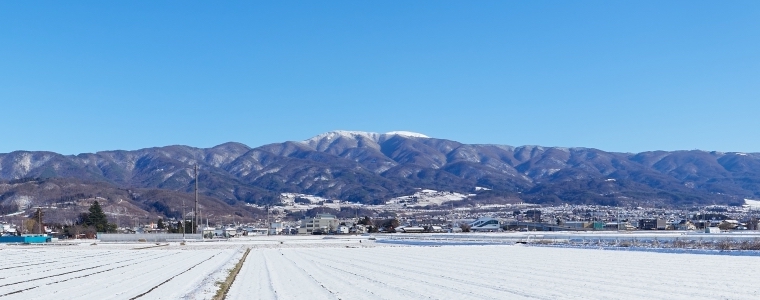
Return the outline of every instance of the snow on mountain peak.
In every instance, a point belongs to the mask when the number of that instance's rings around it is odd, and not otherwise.
[[[317,141],[324,139],[330,140],[340,138],[340,137],[349,138],[364,137],[373,140],[378,140],[380,134],[371,132],[338,130],[334,131],[326,132],[313,137],[303,142],[308,142],[306,143]]]
[[[393,131],[385,133],[387,135],[398,135],[407,137],[424,138],[430,138],[430,137],[423,134],[418,133],[414,132],[406,131]]]
[[[308,144],[308,143],[315,142],[325,139],[330,140],[336,139],[341,137],[348,138],[354,138],[363,137],[375,141],[379,141],[382,135],[397,135],[406,137],[423,138],[430,138],[423,134],[413,132],[405,131],[393,131],[382,134],[373,132],[337,130],[336,130],[320,134],[304,141]]]

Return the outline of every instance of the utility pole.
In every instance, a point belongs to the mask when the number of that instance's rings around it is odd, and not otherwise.
[[[184,243],[186,227],[185,220],[185,204],[184,199],[183,197],[182,204],[182,219],[181,223],[182,227],[182,233],[183,241]]]
[[[194,210],[193,233],[197,233],[198,215],[199,208],[198,203],[198,166],[196,162],[195,167],[195,205]]]
[[[39,229],[39,233],[42,234],[43,234],[43,229],[41,217],[42,216],[41,212],[41,208],[38,207],[37,209],[37,213]]]

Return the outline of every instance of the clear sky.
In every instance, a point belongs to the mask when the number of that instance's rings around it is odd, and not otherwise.
[[[0,1],[0,154],[17,150],[45,150],[68,154],[118,149],[128,150],[176,144],[208,148],[231,140],[254,146],[289,140],[300,140],[335,129],[381,132],[405,130],[467,143],[587,147],[626,152],[685,149],[760,152],[760,1],[226,1],[222,2],[164,1]]]

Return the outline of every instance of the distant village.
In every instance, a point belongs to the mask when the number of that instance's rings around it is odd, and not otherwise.
[[[194,234],[206,239],[220,239],[244,236],[273,235],[339,235],[389,233],[444,233],[522,231],[612,231],[667,230],[718,232],[749,230],[759,230],[760,201],[746,200],[744,206],[723,206],[715,205],[682,209],[630,207],[616,207],[592,205],[572,205],[544,206],[526,203],[461,206],[454,205],[472,195],[430,190],[420,190],[413,195],[390,199],[383,205],[364,205],[310,195],[289,193],[281,194],[278,205],[269,207],[258,207],[267,211],[267,217],[252,221],[229,219],[225,222],[215,218],[194,217],[194,211],[185,213],[185,222],[176,219],[136,220],[130,224],[117,224],[99,207],[80,217],[80,223],[57,227],[44,223],[44,211],[39,210],[21,221],[0,223],[0,233],[4,236],[45,235],[55,239],[86,238],[96,238],[99,232],[126,234]]]

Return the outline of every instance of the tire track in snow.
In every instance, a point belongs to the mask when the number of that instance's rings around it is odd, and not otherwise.
[[[90,280],[78,280],[68,284],[62,284],[43,287],[36,292],[48,296],[41,299],[60,300],[54,295],[64,295],[68,298],[75,299],[126,299],[144,291],[171,276],[206,258],[211,254],[206,251],[199,252],[187,251],[147,251],[140,253],[134,253],[141,256],[150,253],[165,253],[170,256],[123,268],[109,272],[107,276],[99,275]],[[157,289],[161,290],[178,279],[175,279]],[[120,280],[110,280],[110,278],[120,278]],[[158,291],[154,290],[150,295],[154,294]]]
[[[478,274],[488,269],[488,276],[495,278],[511,278],[503,284],[525,288],[531,292],[538,292],[545,298],[595,298],[618,299],[643,298],[669,298],[673,293],[673,287],[663,283],[662,279],[672,275],[674,271],[652,269],[650,265],[633,263],[629,261],[649,261],[656,256],[633,256],[625,258],[617,254],[595,250],[584,250],[587,252],[545,251],[539,249],[508,246],[474,247],[451,246],[436,248],[418,247],[408,248],[405,255],[415,257],[413,269],[424,266],[439,273],[450,271],[442,266],[455,265],[458,271],[466,271],[461,275],[468,274],[463,278],[482,277],[495,286],[493,279]],[[396,250],[388,249],[377,249],[360,256],[366,261],[371,256],[372,262],[379,261],[386,262],[388,267],[408,267],[409,260],[398,260],[398,256],[391,255]],[[705,297],[704,287],[692,286],[694,282],[690,280],[679,287],[681,296],[697,299]],[[714,296],[729,296],[729,298],[742,298],[735,290],[729,291],[723,286],[717,286],[713,284],[710,289]],[[502,258],[495,260],[505,266],[511,266],[509,271],[493,266],[494,260],[483,261],[484,257]],[[573,270],[585,270],[585,274],[606,274],[593,279],[579,275]],[[458,255],[459,251],[467,249],[468,255]],[[354,256],[337,254],[329,257],[352,257]],[[609,269],[626,270],[621,272],[608,272]],[[684,256],[672,256],[672,258],[687,258]],[[633,278],[628,272],[637,275]],[[311,254],[318,255],[314,250]],[[700,279],[710,279],[704,276]]]
[[[427,281],[420,280],[419,278],[412,277],[390,272],[382,268],[372,270],[377,274],[376,277],[391,276],[390,281],[399,280],[405,282],[415,282],[418,284],[422,283],[438,287],[444,290],[448,290],[459,294],[458,297],[472,296],[461,290],[456,289],[449,286]],[[418,295],[416,298],[441,299],[446,299],[446,297],[439,298],[429,295],[424,295],[409,289],[403,288],[398,284],[395,284],[381,280],[371,279],[372,281],[381,283],[383,285],[392,290],[398,289],[402,289],[410,293]],[[325,265],[331,268],[359,276],[360,274],[349,271],[343,269],[346,265],[334,260],[327,260],[333,263],[337,264],[337,266],[326,264]],[[361,267],[366,269],[366,265],[360,264],[353,264],[348,264],[349,267],[357,268]],[[490,297],[480,296],[479,299],[488,299]],[[369,277],[361,276],[365,278],[370,279]],[[416,274],[420,275],[421,273],[417,272]]]
[[[54,263],[58,262],[60,261],[56,261],[52,260],[54,261],[47,261],[33,264],[29,264],[21,265],[10,267],[0,268],[0,270],[4,270],[18,268],[33,266],[45,264]]]
[[[556,288],[557,294],[543,297],[536,296],[528,292],[525,288],[518,290],[506,288],[492,284],[484,284],[480,280],[474,281],[442,275],[450,272],[450,268],[442,267],[454,261],[458,261],[457,271],[466,274],[469,269],[469,277],[476,277],[481,276],[484,270],[488,270],[489,277],[510,278],[519,278],[524,279],[526,275],[532,278],[533,282],[537,282],[542,279],[557,277],[555,276],[545,276],[541,277],[528,273],[519,273],[519,277],[515,277],[515,271],[506,271],[494,269],[492,264],[485,264],[478,260],[472,261],[462,257],[452,258],[441,257],[437,256],[433,258],[430,256],[420,255],[416,256],[415,261],[416,265],[402,264],[387,252],[392,250],[384,249],[378,250],[379,253],[373,253],[372,260],[367,260],[362,256],[353,258],[360,261],[364,264],[377,265],[376,261],[382,261],[386,262],[388,267],[392,267],[432,278],[434,281],[440,278],[444,278],[454,282],[462,282],[467,284],[500,292],[506,292],[532,298],[547,299],[551,299],[564,294],[562,290]],[[417,251],[432,250],[428,246],[419,248],[409,248]],[[419,265],[424,265],[426,272],[421,273],[415,268]],[[583,283],[587,282],[579,279],[574,280]]]
[[[63,273],[41,277],[36,278],[29,280],[12,283],[4,285],[0,285],[2,287],[25,283],[27,283],[44,279],[56,277],[88,270],[102,267],[106,267],[110,265],[122,263],[138,259],[145,258],[143,257],[136,257],[131,259],[119,261],[113,263],[101,265]],[[113,268],[106,270],[70,278],[66,279],[45,284],[46,285],[51,285],[56,283],[63,282],[78,278],[86,277],[91,275],[126,267],[143,263],[146,261],[157,259],[169,256],[170,255],[165,255],[157,257],[152,257],[146,260],[133,263]],[[41,285],[31,287],[7,293],[0,296],[1,297],[12,295],[41,287]]]
[[[323,288],[329,292],[330,294],[334,295],[338,298],[337,299],[341,300],[341,298],[337,296],[335,292],[326,287],[324,284],[314,277],[314,276],[301,266],[299,266],[296,262],[289,258],[285,256],[281,249],[279,251],[281,255],[284,259],[292,264],[297,268],[301,270],[303,273],[307,275],[318,284]]]
[[[316,277],[332,279],[328,285],[334,285],[333,289],[327,289],[338,291],[334,293],[340,297],[345,294],[348,299],[366,298],[368,294],[375,298],[382,298],[381,296],[366,288],[366,286],[361,286],[364,288],[359,288],[357,283],[350,284],[346,281],[340,280],[336,280],[337,276],[335,276],[335,270],[328,270],[316,262],[304,257],[298,252],[289,251],[286,257],[303,268],[308,266],[310,271],[316,275]],[[357,293],[352,294],[346,290],[359,291]]]
[[[40,277],[25,281],[23,281],[12,283],[1,285],[0,286],[1,287],[9,286],[34,281],[60,276],[64,275],[83,271],[97,268],[102,267],[107,265],[97,265],[99,266],[95,266],[81,269],[73,271],[66,272],[48,276]],[[0,297],[4,296],[5,295],[0,295]]]
[[[407,268],[395,266],[393,270],[401,270],[406,272],[390,272],[387,267],[390,265],[381,265],[376,262],[370,260],[360,259],[352,256],[351,260],[362,262],[359,264],[353,263],[351,264],[357,266],[361,265],[364,268],[372,268],[379,274],[391,274],[396,278],[401,278],[411,282],[423,283],[432,286],[436,286],[456,293],[463,297],[468,296],[483,299],[492,299],[493,296],[475,292],[479,290],[466,286],[469,285],[487,289],[502,293],[507,293],[513,295],[510,297],[522,297],[534,299],[541,299],[548,300],[552,298],[535,295],[520,291],[506,289],[489,285],[485,285],[480,283],[438,274],[438,275]],[[320,259],[332,262],[338,264],[346,264],[331,258],[319,257]],[[439,283],[440,278],[452,282],[451,285]],[[454,286],[467,288],[469,291],[455,288]],[[426,277],[431,279],[425,280],[421,279],[420,277]],[[414,274],[419,277],[413,277],[407,274]],[[461,285],[464,283],[468,285]]]
[[[225,299],[230,300],[246,300],[251,298],[250,295],[257,295],[257,299],[276,299],[280,298],[277,293],[272,275],[275,269],[269,265],[263,253],[266,250],[258,249],[252,249],[242,268],[240,273],[230,289]]]
[[[272,286],[276,293],[278,299],[338,299],[335,295],[320,285],[318,281],[314,281],[307,273],[302,272],[296,265],[284,258],[284,255],[277,250],[264,250],[263,253],[270,270]],[[300,291],[296,292],[288,287],[295,285],[300,286]],[[271,272],[273,264],[276,264],[278,268]]]
[[[86,256],[81,257],[73,256],[61,257],[57,258],[57,260],[44,261],[39,263],[29,264],[25,264],[23,261],[19,262],[23,264],[15,266],[0,268],[0,270],[6,270],[18,268],[29,267],[47,264],[52,263],[60,262],[66,259],[70,258],[75,257],[78,259],[94,257],[106,256],[108,254],[100,254],[96,255]],[[29,269],[33,269],[35,268],[31,268]]]
[[[67,269],[73,267],[69,265],[73,265],[76,266],[81,263],[81,261],[88,258],[106,258],[110,257],[112,253],[107,253],[105,254],[80,257],[77,257],[75,261],[64,261],[59,265],[55,265],[55,268],[48,268],[44,269],[45,272],[49,272],[54,270]],[[32,274],[38,273],[40,272],[30,272],[28,273],[18,273],[15,277]],[[35,271],[37,268],[31,268],[23,271],[31,271],[29,270]],[[98,260],[95,262],[110,261],[108,260]]]
[[[207,259],[200,262],[181,272],[173,276],[153,287],[147,291],[143,293],[129,299],[130,300],[134,300],[142,297],[156,289],[162,285],[183,274],[204,263],[214,257],[220,254],[218,253],[213,255]]]
[[[265,265],[267,278],[269,285],[268,284],[269,289],[275,297],[276,298],[278,298],[276,289],[274,286],[274,281],[272,277],[272,269],[269,263],[269,262],[264,255],[264,252],[261,252],[262,259]]]
[[[111,255],[115,253],[105,253],[107,254],[90,256],[80,257],[76,257],[76,260],[72,261],[65,261],[58,265],[54,265],[53,264],[54,268],[45,268],[43,272],[49,272],[53,270],[66,269],[73,268],[71,267],[76,267],[82,264],[83,259],[95,257],[98,258],[105,258],[114,257]],[[109,264],[117,263],[126,261],[130,261],[140,257],[132,258],[126,260],[116,261],[106,259],[90,261],[91,262],[98,263],[107,262]],[[30,273],[20,273],[15,276],[7,277],[9,278],[16,277],[20,277],[25,275],[41,273],[39,272],[32,272]]]
[[[348,274],[354,277],[358,277],[363,279],[367,281],[375,283],[375,285],[384,287],[388,290],[392,290],[396,291],[401,290],[408,297],[414,299],[431,298],[428,294],[428,296],[397,286],[392,286],[385,282],[379,281],[361,274],[356,273],[338,268],[327,264],[323,264],[325,267],[333,269],[335,271]],[[390,299],[397,299],[395,296]]]
[[[48,283],[45,285],[50,285],[62,282],[64,282],[80,278],[88,277],[93,275],[102,273],[131,266],[132,266],[144,263],[148,261],[162,258],[170,256],[171,255],[165,255],[161,256],[155,257],[150,257],[150,258],[143,261],[140,261],[129,264],[108,269],[75,277],[73,277],[58,281],[54,282]],[[129,260],[121,261],[118,263],[122,263],[128,261],[135,260],[133,259]]]
[[[523,283],[514,285],[530,288],[538,282],[542,282],[549,278],[556,283],[564,281],[573,286],[585,286],[591,283],[586,279],[566,274],[558,274],[550,269],[544,269],[533,263],[530,268],[526,268],[517,273],[513,270],[494,269],[492,264],[488,264],[467,257],[425,256],[420,254],[415,261],[426,265],[429,271],[433,270],[441,274],[446,273],[449,269],[441,267],[455,260],[460,262],[456,269],[460,272],[468,273],[472,276],[477,276],[484,270],[488,270],[491,276],[502,278],[513,278],[512,283],[516,279]],[[628,283],[624,281],[602,278],[594,282],[595,286],[592,291],[597,295],[600,290],[613,295],[621,295],[621,289],[626,289],[629,296],[644,297],[652,296],[651,290],[642,290],[634,283]],[[374,260],[386,261],[391,265],[397,263],[387,250],[383,249],[373,253],[373,261],[363,260],[364,263],[375,264]],[[544,296],[549,299],[557,297],[566,296],[567,290],[560,287],[563,285],[540,285],[542,291],[554,291],[553,295]],[[468,284],[500,290],[510,291],[514,290],[476,282],[467,281]],[[421,248],[411,248],[409,250],[425,252],[432,249],[423,247]],[[395,267],[409,270],[406,264]],[[574,268],[583,269],[585,265],[581,264]],[[544,261],[552,261],[552,257],[546,257]],[[442,276],[453,280],[462,281],[459,279]],[[486,248],[473,248],[480,250],[489,250]],[[515,248],[503,248],[507,249],[517,249]],[[530,297],[535,297],[526,293]]]

